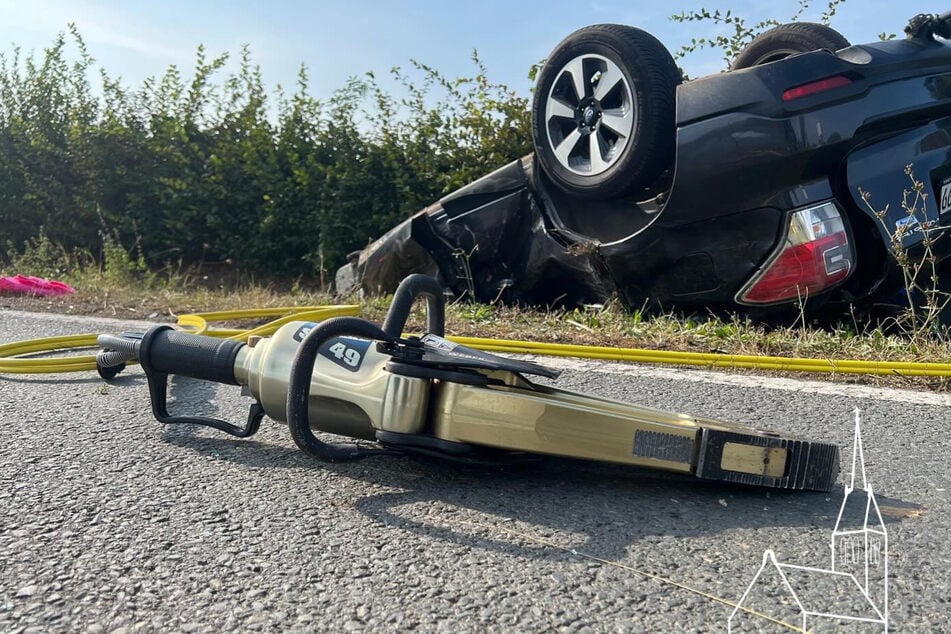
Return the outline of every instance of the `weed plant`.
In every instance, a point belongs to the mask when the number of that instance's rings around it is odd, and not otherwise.
[[[943,289],[940,283],[935,247],[938,241],[945,238],[944,230],[938,228],[937,214],[929,215],[928,208],[929,196],[923,182],[915,176],[913,165],[908,165],[904,170],[910,181],[910,188],[903,190],[901,205],[907,219],[893,228],[886,221],[889,205],[879,210],[872,205],[872,193],[859,189],[862,200],[878,221],[889,238],[891,252],[902,273],[907,309],[900,314],[889,318],[897,329],[901,332],[915,345],[934,339],[945,342],[948,338],[948,327],[942,323],[942,315],[951,300],[951,295]],[[920,245],[913,250],[906,247],[906,237],[919,232],[922,237]]]

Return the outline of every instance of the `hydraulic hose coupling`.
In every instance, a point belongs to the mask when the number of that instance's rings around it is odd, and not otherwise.
[[[102,348],[96,357],[96,363],[97,371],[103,379],[110,380],[125,368],[127,362],[137,359],[139,354],[139,348],[143,335],[139,333],[131,333],[127,332],[120,335],[102,334],[97,337],[97,345]]]

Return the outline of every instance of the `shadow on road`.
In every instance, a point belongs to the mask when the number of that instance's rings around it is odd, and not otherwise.
[[[207,456],[257,469],[293,468],[304,471],[320,470],[398,491],[369,495],[354,502],[357,511],[380,525],[465,546],[509,553],[518,548],[519,554],[531,558],[563,558],[562,548],[539,547],[538,537],[517,547],[511,539],[519,522],[525,534],[550,536],[588,554],[610,560],[619,559],[633,542],[659,536],[685,538],[714,535],[735,528],[755,529],[767,527],[817,527],[825,530],[834,524],[843,496],[841,487],[827,493],[767,490],[703,481],[686,476],[623,466],[548,457],[532,464],[505,468],[479,467],[413,457],[374,457],[355,463],[321,463],[294,448],[257,440],[241,440],[208,435],[191,428],[169,427],[163,437],[169,443]],[[921,507],[901,500],[878,497],[881,506],[913,510]],[[897,523],[914,512],[887,517],[888,523]],[[489,535],[495,528],[507,532],[507,538]]]
[[[106,387],[113,386],[127,386],[144,384],[146,380],[144,375],[121,375],[106,383],[100,376],[85,376],[81,377],[57,375],[52,378],[37,378],[44,375],[0,375],[0,381],[13,383],[47,385],[80,384],[98,384]]]

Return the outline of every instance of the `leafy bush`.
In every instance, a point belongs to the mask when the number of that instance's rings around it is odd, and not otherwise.
[[[771,18],[751,23],[746,17],[732,10],[726,10],[702,8],[698,10],[684,11],[669,18],[674,21],[682,23],[705,22],[714,28],[714,35],[710,37],[693,38],[690,42],[674,53],[675,58],[681,58],[698,51],[706,49],[719,49],[722,53],[726,67],[730,67],[737,56],[757,35],[766,30],[781,24],[778,20]],[[819,23],[828,24],[835,15],[838,8],[845,0],[828,0],[825,8],[819,17]],[[787,21],[794,22],[805,16],[811,4],[811,0],[798,0],[798,7]],[[882,39],[889,39],[886,35],[882,34]]]
[[[295,92],[270,98],[248,48],[241,50],[238,71],[220,78],[227,54],[210,59],[200,46],[190,78],[176,67],[132,90],[100,69],[101,90],[91,89],[95,63],[73,26],[38,58],[22,58],[18,48],[0,58],[0,222],[4,242],[13,245],[4,259],[25,266],[24,253],[103,253],[117,263],[105,272],[120,277],[169,260],[234,262],[246,270],[262,273],[327,277],[346,257],[405,217],[491,168],[530,152],[528,100],[489,80],[485,68],[474,54],[475,75],[451,80],[430,67],[415,62],[410,72],[392,71],[406,95],[396,97],[382,89],[373,75],[354,79],[323,102],[310,95],[306,68],[301,67]],[[53,273],[31,267],[23,273]]]
[[[77,268],[76,258],[59,245],[53,243],[47,235],[44,228],[40,225],[37,235],[25,241],[21,250],[15,249],[11,242],[7,243],[6,259],[10,269],[9,274],[19,271],[24,271],[37,276],[56,278],[62,278],[68,272]],[[4,268],[0,267],[0,272],[7,273]]]

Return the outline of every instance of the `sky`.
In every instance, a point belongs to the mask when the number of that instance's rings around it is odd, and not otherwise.
[[[193,68],[197,46],[203,43],[210,56],[229,51],[234,61],[243,45],[248,45],[269,89],[279,84],[293,90],[300,64],[308,66],[313,96],[324,99],[351,77],[370,71],[383,78],[393,66],[408,67],[412,58],[434,67],[449,77],[472,75],[471,51],[477,49],[492,81],[503,83],[527,96],[532,85],[527,75],[531,65],[545,58],[561,39],[580,27],[598,23],[632,24],[653,33],[673,52],[694,38],[714,36],[716,30],[707,22],[682,24],[670,20],[671,15],[700,8],[730,10],[752,23],[771,17],[785,22],[796,12],[799,0],[492,0],[457,2],[450,0],[356,0],[331,2],[327,0],[220,1],[148,0],[0,0],[0,52],[8,56],[16,44],[24,54],[41,53],[73,21],[98,65],[133,88],[150,76],[160,76],[171,63],[186,71]],[[919,0],[844,0],[831,24],[854,43],[875,40],[880,32],[902,34],[903,25],[916,13],[943,11],[947,3]],[[725,66],[720,52],[712,51],[687,57],[679,64],[693,77],[719,71]],[[817,21],[829,2],[813,0],[801,19]]]

